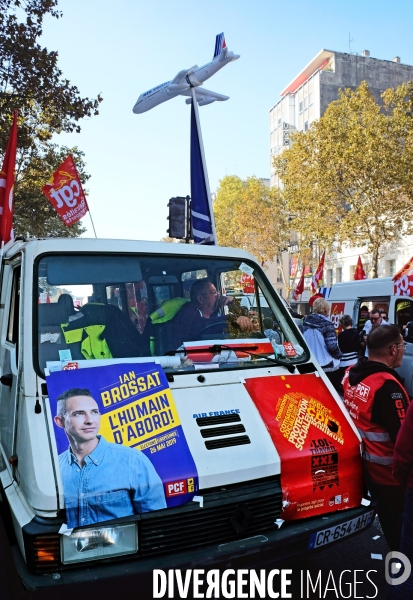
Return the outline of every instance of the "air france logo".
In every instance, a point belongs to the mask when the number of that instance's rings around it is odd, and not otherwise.
[[[355,397],[364,402],[367,402],[367,399],[370,391],[370,387],[362,383],[361,383],[356,386],[355,393]]]

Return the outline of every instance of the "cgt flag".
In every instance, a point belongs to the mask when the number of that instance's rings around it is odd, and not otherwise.
[[[359,255],[356,267],[354,273],[354,280],[363,280],[367,278],[364,269],[361,259]]]
[[[193,98],[191,106],[191,137],[190,160],[191,190],[191,212],[192,234],[195,243],[200,243],[212,245],[216,244],[212,223],[213,215],[211,215],[210,205],[206,178],[201,150],[201,144],[198,127],[196,110],[197,111],[196,99]]]
[[[16,109],[13,114],[13,121],[0,176],[0,238],[2,247],[13,238],[13,207],[14,185],[14,177],[17,146],[17,122],[18,112]]]
[[[72,156],[70,154],[51,177],[42,190],[53,206],[66,226],[72,225],[84,217],[89,210],[76,167]]]
[[[304,274],[305,270],[304,267],[303,267],[301,276],[297,286],[296,287],[294,291],[292,296],[294,301],[297,301],[299,296],[303,293],[304,289]]]
[[[413,256],[402,268],[402,269],[395,274],[393,278],[394,286],[394,294],[402,296],[413,296],[412,290],[413,284]]]
[[[319,264],[315,273],[312,278],[311,284],[311,288],[312,294],[313,296],[317,291],[317,289],[321,286],[323,279],[324,264],[325,258],[325,250],[324,250],[321,257]]]

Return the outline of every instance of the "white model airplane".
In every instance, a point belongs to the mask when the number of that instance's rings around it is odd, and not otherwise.
[[[172,80],[159,85],[141,94],[138,99],[133,108],[134,114],[140,114],[149,110],[158,105],[179,95],[189,96],[185,103],[189,104],[192,102],[192,93],[191,88],[196,88],[195,92],[198,104],[201,106],[217,101],[223,101],[228,99],[229,97],[210,91],[200,87],[205,81],[230,62],[237,60],[240,56],[228,51],[225,41],[224,33],[216,35],[215,49],[213,58],[211,62],[201,67],[197,65],[185,70],[180,71]]]

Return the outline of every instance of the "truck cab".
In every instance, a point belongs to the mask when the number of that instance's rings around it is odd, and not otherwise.
[[[365,499],[361,470],[360,438],[346,409],[308,349],[298,329],[258,263],[245,251],[218,247],[116,240],[64,239],[33,239],[10,242],[3,255],[1,280],[0,411],[0,484],[5,528],[11,533],[6,540],[24,586],[35,589],[83,582],[86,591],[97,578],[120,577],[125,571],[139,578],[157,568],[213,565],[248,557],[283,558],[320,547],[362,530],[371,523],[375,512]],[[197,471],[196,498],[184,504],[67,530],[67,509],[48,387],[53,374],[85,369],[92,373],[114,365],[140,366],[154,363],[165,376]],[[183,326],[178,313],[193,302],[191,287],[202,279],[211,283],[220,295],[236,287],[244,273],[254,280],[254,310],[261,324],[264,310],[277,322],[281,343],[274,346],[264,335],[262,326],[251,331],[240,325],[237,299],[222,304],[222,311],[195,331]]]
[[[330,317],[338,331],[340,317],[347,313],[352,317],[354,326],[361,332],[365,321],[361,308],[366,307],[370,310],[374,308],[386,310],[388,315],[388,322],[399,326],[407,345],[401,367],[396,369],[404,381],[404,385],[410,397],[413,397],[413,298],[409,295],[400,295],[394,292],[395,288],[392,277],[336,283],[332,286],[327,299],[331,306]]]

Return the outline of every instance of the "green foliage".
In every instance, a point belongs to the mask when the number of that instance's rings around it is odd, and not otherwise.
[[[411,84],[401,86],[396,90],[389,90],[383,95],[384,107],[378,105],[369,91],[367,84],[363,82],[355,91],[348,89],[341,91],[339,99],[329,105],[324,115],[304,133],[299,132],[294,135],[292,147],[274,160],[275,171],[280,177],[284,186],[283,191],[287,209],[293,218],[292,226],[300,235],[302,243],[307,244],[316,239],[320,247],[332,248],[334,242],[347,243],[353,246],[367,246],[372,258],[372,276],[377,277],[377,266],[381,246],[413,231],[412,209],[413,193],[412,134],[411,110],[413,103],[413,88]]]
[[[95,100],[81,97],[77,88],[64,78],[57,64],[58,53],[42,47],[38,42],[42,32],[43,19],[47,14],[59,19],[62,15],[57,9],[57,0],[0,0],[0,156],[5,152],[14,108],[19,110],[17,170],[15,193],[15,234],[74,236],[84,231],[77,225],[66,228],[41,192],[41,187],[58,165],[58,158],[64,159],[66,149],[60,149],[51,141],[54,134],[64,132],[80,132],[80,119],[98,114],[98,106],[102,99],[99,95]],[[83,170],[83,163],[76,160],[78,169]],[[83,155],[75,150],[76,159]],[[39,190],[35,187],[41,183]]]
[[[283,198],[277,188],[268,188],[262,180],[255,177],[249,177],[245,181],[235,176],[226,176],[220,181],[213,207],[216,223],[218,241],[220,245],[226,245],[245,249],[258,258],[262,263],[273,259],[285,247],[287,239],[287,221]]]

